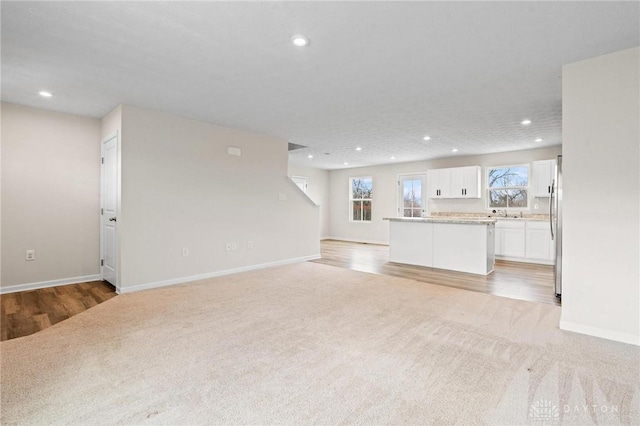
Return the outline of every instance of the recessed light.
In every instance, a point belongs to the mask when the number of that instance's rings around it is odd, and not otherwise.
[[[539,138],[535,139],[535,142],[542,142],[543,140],[543,138]]]
[[[391,156],[390,159],[390,160],[394,160],[395,158],[395,156]]]
[[[311,159],[313,158],[313,155],[309,154],[311,155],[308,155],[308,158]]]
[[[349,164],[348,162],[345,162],[343,163],[345,166]]]
[[[309,39],[304,36],[300,35],[296,35],[292,37],[292,42],[295,46],[299,47],[303,47],[308,45],[309,43]]]
[[[520,123],[523,125],[527,125],[531,124],[531,120],[529,119],[525,119]]]
[[[423,137],[423,140],[427,141],[431,139],[431,137],[427,135]]]
[[[360,147],[356,147],[356,151],[362,151],[362,148]]]
[[[40,90],[39,95],[43,97],[49,98],[53,96],[52,93],[51,93],[47,91],[41,91]]]
[[[457,148],[453,148],[452,151],[453,152],[458,152],[458,149]]]

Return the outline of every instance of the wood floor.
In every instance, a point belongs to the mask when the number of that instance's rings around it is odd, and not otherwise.
[[[1,340],[3,341],[32,334],[84,311],[117,295],[114,287],[104,281],[98,281],[6,294],[0,296],[1,314]]]
[[[347,268],[360,271],[406,278],[428,283],[441,285],[516,299],[560,305],[559,301],[554,295],[554,271],[553,266],[514,262],[496,261],[494,272],[486,276],[451,271],[389,262],[389,246],[355,243],[330,240],[323,240],[321,244],[321,258],[312,262]]]

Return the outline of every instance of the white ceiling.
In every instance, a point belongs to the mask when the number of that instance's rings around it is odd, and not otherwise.
[[[153,2],[1,2],[2,35],[2,101],[101,118],[121,102],[275,136],[308,147],[289,154],[293,163],[329,169],[348,167],[524,149],[561,143],[561,65],[640,45],[640,2]],[[312,43],[301,49],[290,44],[293,34],[305,34]],[[54,93],[53,99],[43,99],[37,93],[44,88]],[[534,121],[529,127],[519,124],[525,117]],[[421,140],[428,133],[432,141]]]

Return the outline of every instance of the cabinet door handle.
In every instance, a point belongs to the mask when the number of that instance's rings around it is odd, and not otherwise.
[[[551,187],[549,185],[548,187],[548,193],[552,192],[551,191]]]
[[[461,195],[464,195],[464,189],[461,189]]]

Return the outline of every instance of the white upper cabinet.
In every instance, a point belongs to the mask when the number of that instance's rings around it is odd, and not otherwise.
[[[452,171],[452,195],[456,198],[480,198],[481,170],[480,166],[470,166],[468,167],[464,167],[451,169]]]
[[[432,169],[427,172],[428,198],[451,198],[450,194],[451,188],[451,169]]]
[[[533,195],[535,197],[550,197],[551,189],[555,175],[556,160],[533,161],[532,173]]]
[[[481,198],[481,193],[480,189],[481,181],[481,168],[477,166],[437,169],[429,170],[427,176],[429,191],[429,198]]]

